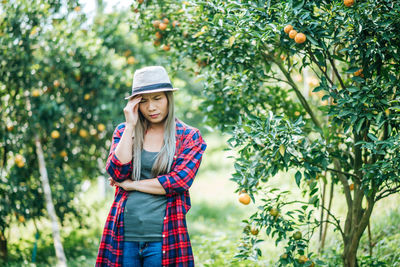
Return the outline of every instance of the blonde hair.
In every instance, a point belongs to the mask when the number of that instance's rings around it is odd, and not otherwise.
[[[171,166],[174,159],[176,142],[175,138],[176,129],[174,109],[174,104],[173,91],[164,91],[168,101],[168,113],[164,121],[164,144],[158,154],[154,163],[153,167],[151,171],[152,179],[162,174],[170,173]],[[133,155],[132,154],[133,163],[132,180],[140,180],[141,172],[141,152],[143,148],[144,135],[147,130],[149,126],[149,122],[142,114],[138,108],[139,117],[138,121],[134,130],[134,135],[132,151]]]

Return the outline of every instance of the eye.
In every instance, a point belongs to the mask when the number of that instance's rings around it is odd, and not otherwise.
[[[162,98],[157,97],[159,98],[155,98],[155,100],[158,100]]]

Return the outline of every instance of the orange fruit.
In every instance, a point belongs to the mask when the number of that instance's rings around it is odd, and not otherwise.
[[[344,4],[346,7],[350,7],[353,6],[355,1],[353,0],[344,0]]]
[[[284,32],[287,34],[289,34],[290,31],[293,30],[293,26],[292,25],[288,25],[284,27]]]
[[[51,133],[51,137],[54,139],[56,139],[60,137],[60,133],[56,130],[53,130]]]
[[[143,0],[138,0],[138,3],[141,4],[145,1]]]
[[[131,56],[127,58],[127,63],[131,65],[135,63],[135,58],[132,56]]]
[[[169,19],[168,18],[164,18],[163,21],[166,25],[167,24],[169,23]]]
[[[252,235],[257,235],[259,233],[259,229],[257,227],[253,226],[250,231]]]
[[[302,237],[302,233],[299,231],[298,231],[293,234],[293,238],[296,240],[300,240]]]
[[[285,259],[289,258],[288,257],[288,254],[285,253],[281,255],[280,258]]]
[[[296,34],[294,39],[296,43],[300,44],[305,42],[306,40],[306,35],[302,33],[298,33]]]
[[[298,259],[299,263],[304,263],[308,261],[308,259],[305,255],[301,255]]]
[[[363,69],[360,69],[358,70],[352,74],[355,76],[361,76],[362,74]]]
[[[66,157],[67,156],[67,152],[64,150],[60,152],[60,156],[62,157]]]
[[[106,127],[105,126],[104,124],[100,123],[100,125],[99,123],[97,127],[99,131],[104,131]]]
[[[167,28],[167,24],[164,23],[160,23],[159,25],[159,29],[163,31]]]
[[[158,28],[161,22],[159,21],[161,20],[154,20],[153,22],[153,26],[156,28]]]
[[[78,12],[82,9],[81,8],[80,6],[76,6],[74,9],[74,11]]]
[[[274,217],[278,216],[279,212],[278,209],[274,208],[272,208],[272,210],[271,208],[269,212],[270,214],[270,215]]]
[[[172,25],[173,27],[180,26],[180,23],[179,22],[175,20],[176,21],[173,21]]]
[[[240,193],[238,198],[239,202],[245,205],[248,205],[250,203],[251,199],[249,195],[247,193],[243,192],[244,193]]]
[[[123,53],[125,57],[128,57],[131,53],[131,51],[129,50],[125,50],[127,51],[123,51],[125,52]]]
[[[162,34],[160,32],[156,32],[155,37],[156,35],[156,39],[161,39],[162,38]]]
[[[40,90],[36,89],[35,88],[32,92],[32,96],[35,97],[41,96],[40,95]]]
[[[169,51],[170,49],[170,45],[167,44],[166,46],[165,43],[162,47],[163,50],[165,51]]]
[[[53,83],[54,87],[56,87],[56,88],[60,86],[60,82],[57,80],[56,79]]]
[[[350,190],[354,190],[354,184],[350,184],[349,187]]]
[[[294,115],[296,116],[300,116],[300,112],[299,111],[295,111]]]
[[[289,33],[289,38],[294,39],[297,34],[297,31],[295,30],[291,30]]]
[[[160,41],[158,40],[154,40],[153,43],[154,46],[159,46],[160,45]]]
[[[90,98],[90,93],[89,95],[88,93],[84,95],[84,100],[89,100]]]
[[[18,220],[20,220],[18,221],[22,223],[26,221],[25,220],[24,216],[20,215],[19,214]]]
[[[85,138],[89,135],[88,134],[87,130],[83,129],[80,129],[79,131],[79,135],[84,138]]]
[[[15,128],[14,127],[13,125],[7,125],[7,131],[11,131]]]

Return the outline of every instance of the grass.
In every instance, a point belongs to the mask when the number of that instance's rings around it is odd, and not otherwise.
[[[235,262],[233,258],[240,242],[243,226],[241,221],[253,213],[259,203],[260,196],[256,198],[256,205],[252,204],[245,206],[237,202],[236,184],[229,180],[233,171],[233,159],[227,157],[235,154],[223,150],[226,146],[217,133],[205,136],[208,147],[204,155],[201,167],[190,190],[192,206],[187,215],[187,222],[193,249],[195,260],[197,266],[236,266],[240,267],[251,266],[273,266],[282,252],[282,246],[276,247],[273,240],[267,237],[265,233],[260,232],[261,238],[266,240],[259,245],[263,254],[257,262],[247,261]],[[99,200],[99,188],[97,183],[92,183],[89,189],[82,197],[85,204],[92,212],[84,222],[88,227],[80,228],[79,223],[73,220],[63,228],[61,234],[65,251],[68,261],[68,266],[94,266],[103,227],[114,196],[114,189],[106,185],[106,198]],[[372,230],[372,240],[375,245],[372,259],[368,258],[368,239],[366,233],[362,238],[359,251],[359,256],[363,266],[380,266],[379,261],[385,262],[389,266],[400,266],[400,235],[398,229],[400,223],[399,196],[393,196],[377,204],[374,210],[371,222]],[[9,241],[10,262],[6,266],[54,266],[56,262],[51,235],[51,225],[46,219],[38,222],[41,235],[38,242],[37,265],[30,263],[34,244],[35,229],[32,222],[28,222],[25,226],[17,224],[11,226],[12,235]],[[327,250],[320,256],[332,266],[341,265],[340,257],[341,245],[340,237],[334,232],[331,226],[326,243]],[[270,185],[292,192],[292,197],[297,199],[301,198],[301,190],[295,185],[292,172],[284,174],[282,173],[270,180]],[[333,212],[343,221],[345,202],[338,187],[335,192]],[[310,248],[316,252],[319,243],[314,239]]]

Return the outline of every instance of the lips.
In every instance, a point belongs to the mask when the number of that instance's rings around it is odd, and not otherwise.
[[[160,114],[153,114],[155,115],[150,115],[151,118],[155,118]]]

